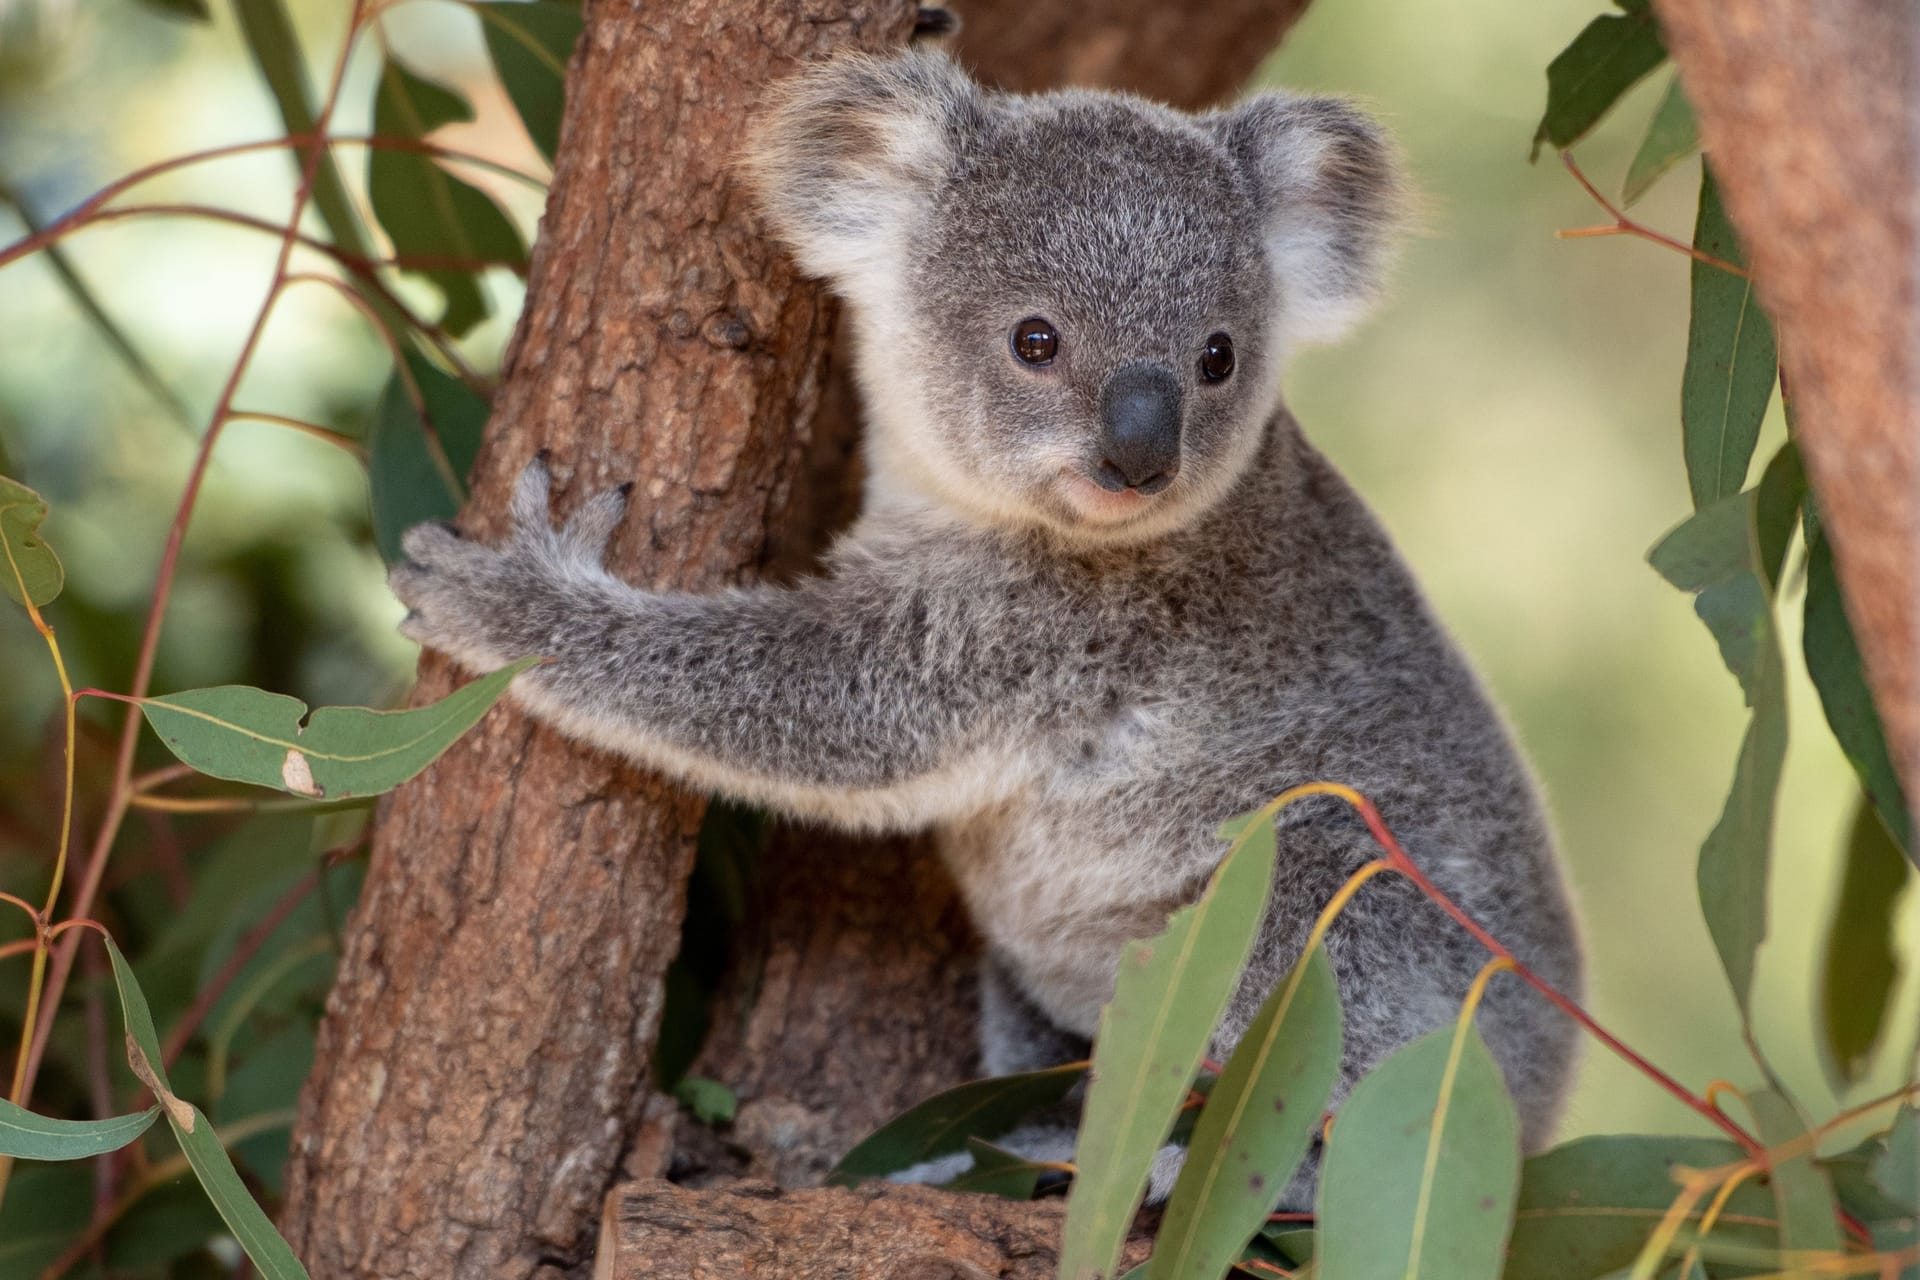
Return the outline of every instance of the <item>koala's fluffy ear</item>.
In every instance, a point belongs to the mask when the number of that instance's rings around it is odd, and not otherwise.
[[[895,279],[919,212],[930,202],[956,161],[965,132],[980,118],[983,97],[978,87],[943,54],[915,49],[892,57],[841,55],[777,85],[743,159],[772,229],[793,248],[803,268],[858,297]]]
[[[1282,335],[1287,345],[1332,340],[1354,327],[1381,289],[1405,213],[1406,187],[1396,150],[1378,124],[1352,104],[1341,100],[1268,93],[1209,117],[1206,122],[1248,173],[1260,214],[1280,296]]]

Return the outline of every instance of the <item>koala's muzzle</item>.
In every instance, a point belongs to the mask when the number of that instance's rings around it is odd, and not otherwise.
[[[1100,403],[1101,432],[1098,443],[1101,459],[1093,478],[1104,488],[1115,493],[1130,488],[1149,495],[1165,489],[1179,470],[1182,392],[1178,378],[1163,365],[1136,362],[1122,367],[1110,377],[1103,388]]]

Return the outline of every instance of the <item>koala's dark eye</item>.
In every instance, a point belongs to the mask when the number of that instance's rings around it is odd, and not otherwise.
[[[1017,323],[1011,332],[1010,339],[1012,350],[1018,359],[1032,365],[1046,365],[1051,363],[1058,351],[1059,339],[1052,322],[1040,317],[1030,317]]]
[[[1207,339],[1199,360],[1199,368],[1204,379],[1210,382],[1218,382],[1227,378],[1234,371],[1235,361],[1231,338],[1225,332],[1216,332]]]

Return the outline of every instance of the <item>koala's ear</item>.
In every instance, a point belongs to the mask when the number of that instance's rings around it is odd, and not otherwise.
[[[982,91],[945,56],[925,49],[892,56],[841,55],[777,85],[744,156],[745,168],[773,230],[792,247],[804,269],[857,296],[895,276],[920,211],[927,206],[954,165],[967,131],[982,118]]]
[[[1342,100],[1268,93],[1207,118],[1207,124],[1249,175],[1279,291],[1283,340],[1290,345],[1336,339],[1357,324],[1380,291],[1406,211],[1406,185],[1396,151],[1381,126],[1353,105]]]

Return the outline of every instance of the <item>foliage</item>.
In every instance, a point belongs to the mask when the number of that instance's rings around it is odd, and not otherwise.
[[[64,782],[40,883],[0,894],[0,914],[22,913],[27,935],[0,934],[0,955],[23,969],[0,1013],[20,1034],[0,1117],[0,1275],[197,1275],[235,1244],[263,1278],[306,1275],[265,1210],[279,1193],[295,1094],[313,1058],[313,1025],[338,952],[338,929],[357,887],[365,801],[419,773],[484,715],[533,656],[410,711],[321,706],[249,685],[156,690],[160,643],[191,517],[216,444],[234,420],[263,419],[337,445],[367,465],[371,524],[358,530],[392,559],[403,527],[457,511],[488,407],[490,382],[469,366],[454,339],[487,314],[482,272],[525,269],[525,242],[493,197],[445,168],[458,154],[435,141],[435,128],[473,115],[464,94],[399,64],[387,52],[372,5],[353,5],[331,82],[316,101],[283,0],[235,0],[232,16],[288,133],[238,150],[284,150],[300,183],[285,224],[247,223],[278,236],[282,248],[267,301],[206,424],[160,563],[148,617],[122,689],[73,688],[56,629],[73,599],[43,525],[59,533],[59,513],[24,483],[0,475],[0,588],[27,612],[65,692]],[[362,439],[297,417],[238,409],[234,394],[257,355],[266,314],[289,288],[318,276],[295,268],[295,253],[332,264],[334,286],[377,327],[396,364]],[[481,4],[505,91],[550,155],[560,116],[563,68],[581,23],[574,0]],[[58,256],[64,238],[107,218],[140,215],[123,194],[140,183],[237,149],[224,148],[152,165],[109,188],[0,251],[0,267],[32,252]],[[196,870],[156,898],[154,881],[114,873],[116,838],[131,815],[179,825]],[[350,56],[377,57],[371,138],[349,139],[330,129]],[[182,404],[61,257],[60,278],[124,360],[174,410]],[[92,750],[81,706],[125,703],[117,752]],[[398,272],[419,273],[446,301],[437,322],[417,315],[388,281]],[[201,3],[147,0],[187,24],[221,21]],[[724,1119],[732,1096],[688,1082],[700,1111]],[[351,193],[341,155],[366,155],[366,200]],[[72,1180],[58,1163],[99,1159],[99,1179]],[[306,206],[317,211],[326,238],[297,237]],[[120,1005],[125,1037],[105,1033],[105,1000]],[[209,205],[200,216],[229,221],[240,215]],[[227,780],[245,787],[193,785],[191,777]],[[105,802],[77,812],[76,792]]]

